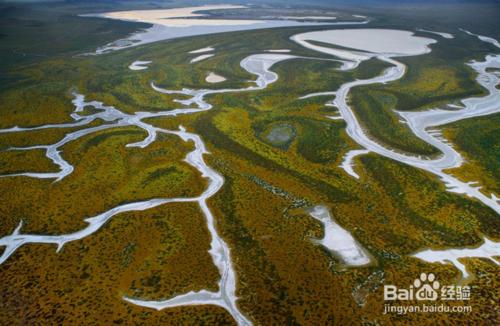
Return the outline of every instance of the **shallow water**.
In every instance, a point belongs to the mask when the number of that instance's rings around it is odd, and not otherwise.
[[[261,20],[257,18],[259,20],[239,22],[236,19],[232,25],[230,20],[224,20],[223,23],[215,24],[219,20],[205,19],[203,22],[198,19],[185,19],[190,27],[175,25],[175,19],[165,19],[158,23],[153,22],[151,27],[139,31],[131,35],[126,38],[115,41],[98,48],[94,54],[99,54],[159,41],[190,36],[222,33],[227,32],[251,30],[272,28],[302,26],[353,25],[365,24],[369,22],[368,20],[359,22],[354,21],[350,22],[317,22],[313,21],[285,20],[281,19],[275,20]],[[84,16],[96,17],[108,19],[115,19],[131,21],[130,19],[125,19],[118,17],[113,17],[108,14],[92,14]],[[135,19],[132,21],[148,23],[152,21],[145,18],[146,19]],[[187,8],[176,8],[180,10]]]
[[[468,279],[470,275],[465,265],[459,261],[459,259],[468,258],[487,258],[498,266],[500,263],[494,257],[500,256],[500,243],[492,241],[485,237],[483,244],[476,248],[456,248],[441,250],[432,250],[430,249],[421,251],[412,255],[412,256],[431,263],[440,263],[444,264],[451,263],[461,272],[463,279]]]

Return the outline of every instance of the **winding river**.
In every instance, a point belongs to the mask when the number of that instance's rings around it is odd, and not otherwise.
[[[17,249],[26,244],[35,243],[55,244],[59,252],[66,243],[82,239],[96,232],[112,218],[124,212],[141,211],[174,202],[186,202],[197,203],[205,217],[211,237],[211,246],[209,253],[220,274],[218,292],[203,290],[184,294],[162,301],[125,297],[124,300],[136,305],[158,309],[189,305],[217,305],[227,310],[239,325],[251,325],[251,321],[238,309],[236,291],[236,276],[232,261],[230,248],[216,230],[214,217],[207,202],[224,184],[223,176],[206,164],[203,157],[208,152],[200,136],[189,132],[181,126],[176,130],[161,129],[143,121],[148,118],[164,117],[203,112],[212,109],[212,105],[204,100],[210,94],[262,90],[278,79],[278,75],[270,70],[273,64],[298,57],[287,54],[267,53],[252,55],[242,60],[241,67],[256,76],[255,85],[240,89],[197,89],[168,90],[151,83],[152,88],[161,93],[188,96],[186,100],[176,100],[183,108],[157,112],[139,112],[128,114],[97,101],[86,102],[84,95],[75,93],[73,102],[75,109],[71,116],[74,121],[63,124],[51,124],[33,127],[14,127],[0,130],[0,134],[54,128],[84,127],[95,121],[104,121],[104,124],[68,133],[59,141],[54,144],[15,148],[9,150],[27,150],[42,149],[46,151],[46,156],[60,168],[57,172],[27,172],[5,175],[1,177],[22,176],[60,181],[73,172],[73,166],[62,157],[61,147],[70,142],[101,130],[135,125],[148,133],[146,139],[126,146],[144,148],[156,140],[158,133],[174,134],[184,141],[194,143],[194,150],[187,154],[186,162],[198,170],[201,175],[208,180],[208,187],[201,195],[191,198],[157,198],[117,206],[103,213],[85,220],[89,224],[84,228],[73,233],[57,235],[22,234],[22,220],[12,234],[0,238],[0,243],[5,249],[0,258],[0,264],[4,263]],[[388,54],[372,54],[368,56],[374,56],[392,65],[379,76],[370,79],[348,82],[335,91],[336,98],[329,104],[336,106],[347,125],[347,133],[365,149],[348,155],[350,161],[356,155],[361,155],[370,151],[432,173],[440,177],[451,191],[464,193],[479,200],[500,214],[498,199],[494,196],[488,197],[470,184],[462,182],[447,174],[442,170],[460,166],[462,158],[453,148],[438,137],[430,128],[467,118],[500,112],[500,92],[495,86],[500,82],[497,76],[487,71],[489,67],[500,68],[500,55],[490,55],[482,62],[469,63],[480,74],[476,80],[490,92],[486,97],[463,100],[463,107],[454,111],[437,109],[421,112],[399,113],[416,135],[441,150],[443,155],[436,159],[426,159],[396,152],[372,140],[363,130],[347,102],[347,96],[353,87],[394,81],[403,77],[406,67]],[[343,252],[356,252],[355,265],[362,265],[369,262],[369,257],[355,245],[355,240],[344,230],[348,245]],[[313,216],[328,225],[328,213],[314,209]],[[345,62],[340,69],[352,69],[357,67],[357,59]],[[87,115],[79,114],[87,107],[95,108],[94,113]],[[322,245],[333,247],[326,234]],[[347,162],[351,175],[356,176],[351,162]],[[351,256],[344,256],[346,262]]]
[[[393,58],[402,55],[391,53],[372,53],[334,49],[320,46],[309,43],[306,38],[308,33],[293,36],[292,40],[312,50],[337,56],[352,61],[356,64],[373,57],[393,65],[378,76],[373,78],[348,82],[340,86],[340,88],[330,93],[336,96],[329,104],[337,108],[347,125],[346,131],[351,138],[365,149],[361,151],[357,150],[347,153],[341,167],[345,169],[347,173],[354,177],[359,178],[352,168],[353,157],[372,152],[429,172],[436,175],[443,181],[450,192],[461,193],[478,200],[500,214],[500,206],[494,194],[485,195],[478,186],[473,186],[474,182],[464,182],[444,172],[444,170],[460,167],[463,162],[461,155],[449,144],[438,135],[433,128],[468,118],[482,116],[500,112],[500,91],[495,87],[500,83],[500,79],[492,72],[488,72],[486,68],[500,68],[500,55],[487,55],[484,61],[468,63],[478,73],[477,82],[487,89],[489,95],[478,98],[470,98],[462,100],[463,107],[452,110],[437,109],[415,112],[398,112],[415,135],[441,151],[442,155],[435,159],[429,159],[398,152],[383,145],[370,137],[361,125],[348,103],[348,96],[352,88],[362,86],[392,82],[404,77],[406,66]],[[328,92],[305,95],[301,98],[305,98],[316,95],[328,95]],[[427,53],[431,49],[427,49],[415,55]],[[320,32],[314,32],[314,36],[321,35]],[[495,44],[488,39],[488,43]],[[322,32],[328,34],[328,30]]]
[[[75,109],[71,116],[74,122],[62,124],[51,124],[27,128],[15,127],[0,130],[0,133],[7,133],[54,128],[68,128],[85,126],[97,120],[107,123],[102,125],[83,129],[69,133],[60,141],[49,145],[40,145],[21,148],[10,148],[10,150],[25,150],[42,149],[46,150],[46,156],[59,166],[60,170],[56,172],[28,172],[5,175],[1,177],[22,176],[59,181],[73,172],[73,166],[62,157],[61,147],[70,142],[95,132],[107,129],[128,126],[136,126],[146,131],[149,135],[140,142],[128,144],[127,147],[137,147],[144,148],[156,140],[158,133],[174,134],[186,142],[190,141],[194,143],[195,149],[187,154],[186,162],[198,170],[202,176],[208,180],[208,187],[200,196],[192,198],[159,198],[120,205],[96,216],[85,219],[88,224],[85,228],[74,233],[58,235],[21,234],[22,220],[12,234],[0,238],[0,246],[4,246],[5,250],[0,257],[0,264],[4,263],[19,247],[31,243],[56,244],[58,253],[66,243],[82,239],[99,230],[105,223],[118,214],[133,211],[142,211],[173,202],[196,202],[204,214],[211,237],[211,248],[209,252],[220,273],[219,290],[216,292],[204,290],[183,294],[167,300],[159,301],[142,300],[138,298],[124,297],[124,300],[137,305],[159,309],[179,306],[209,304],[225,308],[240,325],[251,325],[251,323],[237,307],[236,284],[236,277],[231,258],[231,254],[228,244],[218,235],[213,214],[207,204],[207,200],[217,193],[224,183],[223,177],[213,169],[207,165],[203,158],[208,152],[200,136],[186,131],[181,125],[179,130],[168,130],[156,127],[142,120],[148,118],[174,116],[181,114],[190,114],[210,110],[213,106],[204,100],[207,95],[221,93],[262,90],[278,79],[278,75],[269,69],[276,63],[296,57],[291,55],[267,53],[252,55],[244,59],[241,63],[242,68],[256,76],[255,85],[243,89],[195,90],[191,89],[175,90],[166,90],[151,83],[152,88],[160,93],[185,95],[191,97],[186,100],[176,100],[185,107],[179,109],[157,112],[137,112],[133,114],[124,113],[114,107],[105,105],[101,102],[95,101],[86,102],[84,95],[75,93],[73,102]],[[89,115],[79,115],[87,107],[93,107],[96,112]]]
[[[350,90],[355,87],[395,81],[403,77],[406,69],[405,65],[393,58],[399,55],[392,53],[362,53],[354,51],[333,49],[308,43],[306,34],[293,35],[292,40],[304,46],[313,50],[337,56],[343,59],[352,60],[355,66],[368,58],[375,57],[392,65],[379,76],[373,78],[345,83],[337,90],[329,93],[337,97],[326,105],[337,108],[347,125],[346,131],[351,138],[364,148],[360,150],[353,150],[347,153],[341,166],[347,173],[355,178],[360,178],[353,168],[353,161],[356,156],[362,155],[372,152],[397,161],[429,172],[439,177],[446,186],[448,191],[466,195],[478,200],[500,215],[499,199],[494,194],[486,195],[480,191],[481,187],[474,182],[464,182],[445,172],[445,170],[460,167],[463,162],[463,158],[440,134],[436,128],[440,126],[465,119],[493,114],[500,112],[500,91],[497,87],[500,82],[499,76],[493,72],[487,69],[491,68],[500,69],[500,55],[496,54],[487,55],[483,61],[475,61],[468,63],[477,73],[476,81],[488,91],[487,96],[462,99],[462,106],[453,106],[454,110],[436,108],[431,110],[413,112],[397,112],[415,135],[441,151],[441,156],[435,159],[423,158],[419,156],[413,156],[395,151],[379,143],[370,137],[361,126],[347,100]],[[488,258],[498,265],[495,257],[500,256],[500,244],[485,238],[483,244],[475,248],[453,248],[441,250],[423,250],[412,255],[417,258],[432,263],[452,263],[461,273],[463,278],[469,277],[465,267],[458,259],[470,257],[479,257]],[[500,49],[500,44],[494,39],[464,31],[468,34],[475,37]],[[301,98],[319,95],[330,95],[326,92],[306,95]],[[428,53],[429,49],[419,54]]]

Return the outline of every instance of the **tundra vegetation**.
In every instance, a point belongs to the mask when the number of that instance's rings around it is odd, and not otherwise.
[[[461,274],[451,265],[429,264],[409,256],[420,249],[479,246],[484,236],[500,241],[500,220],[494,211],[475,200],[448,192],[437,177],[372,153],[356,158],[357,181],[338,167],[347,151],[359,148],[345,133],[345,121],[326,118],[337,110],[324,105],[329,96],[298,99],[309,93],[335,90],[344,82],[378,76],[388,65],[374,58],[352,71],[339,71],[340,62],[299,58],[278,63],[273,69],[280,79],[263,91],[212,95],[206,99],[215,108],[195,114],[146,120],[156,126],[175,130],[180,125],[200,135],[210,152],[204,159],[226,179],[223,188],[209,200],[219,232],[231,248],[237,277],[238,306],[256,324],[303,324],[307,325],[419,323],[421,314],[383,315],[383,283],[407,287],[423,270],[435,273],[442,285],[458,282]],[[21,247],[0,268],[2,298],[0,320],[2,324],[66,323],[167,324],[234,324],[226,310],[213,306],[189,306],[158,311],[133,305],[122,300],[123,295],[154,300],[202,289],[217,290],[219,275],[209,256],[210,235],[199,207],[192,203],[172,203],[144,211],[119,214],[92,236],[66,245],[58,254],[54,245],[32,244]],[[77,55],[134,30],[139,25],[93,18],[76,18],[65,8],[58,8],[61,19],[51,23],[47,11],[22,18],[4,9],[1,16],[14,19],[2,33],[33,24],[47,32],[64,29],[57,50],[44,43],[44,57],[28,58],[9,54],[1,65],[0,102],[0,128],[70,122],[72,90],[126,112],[155,111],[181,107],[174,96],[153,91],[150,82],[167,89],[234,88],[249,86],[253,77],[239,66],[244,57],[271,49],[288,49],[297,56],[332,59],[308,50],[288,40],[293,34],[321,28],[289,28],[216,34],[161,42],[96,56]],[[117,127],[88,135],[61,147],[62,155],[76,170],[60,182],[22,177],[0,178],[0,236],[11,234],[22,219],[22,233],[57,234],[79,231],[87,224],[83,220],[123,203],[160,197],[195,197],[204,191],[207,181],[183,159],[194,146],[170,135],[162,135],[145,149],[124,147],[147,136],[143,130],[133,127]],[[428,55],[399,59],[409,67],[404,78],[393,83],[355,88],[349,98],[356,115],[373,138],[400,151],[426,156],[440,155],[399,122],[395,110],[424,110],[484,94],[467,62],[494,52],[494,48],[454,29],[442,25],[441,30],[454,33],[455,39],[439,39]],[[443,134],[466,157],[466,164],[452,173],[460,178],[477,181],[499,197],[499,114],[467,120],[442,127]],[[57,169],[41,150],[9,152],[8,148],[53,143],[61,139],[69,129],[48,129],[36,131],[0,134],[0,174],[35,170],[43,172]],[[323,237],[322,225],[305,211],[316,203],[326,205],[335,219],[372,255],[374,263],[362,268],[345,268],[336,257],[310,240]],[[463,259],[474,276],[468,321],[475,324],[494,323],[497,317],[498,267],[485,259]],[[214,56],[191,65],[192,50],[214,46]],[[462,323],[464,316],[459,314],[433,314],[436,323]],[[134,60],[152,61],[145,70],[134,71],[127,68]],[[227,79],[215,85],[204,80],[211,71]],[[77,35],[88,35],[88,39],[74,38],[71,29],[78,29]],[[396,20],[391,27],[411,29]],[[19,45],[2,43],[2,51]],[[444,301],[445,306],[462,303]],[[107,122],[95,120],[94,127]]]

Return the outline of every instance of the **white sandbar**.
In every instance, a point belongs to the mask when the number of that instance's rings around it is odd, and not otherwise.
[[[280,19],[300,20],[333,20],[337,19],[336,17],[332,16],[279,16]]]
[[[439,32],[429,30],[418,28],[417,31],[429,33],[438,35],[446,39],[454,39],[454,37],[453,35],[449,33]]]
[[[138,10],[132,11],[110,12],[102,14],[87,14],[81,16],[92,17],[97,17],[152,24],[151,27],[139,30],[125,38],[117,40],[100,47],[93,53],[86,53],[90,55],[100,54],[164,40],[198,35],[202,35],[236,31],[283,27],[298,26],[341,25],[356,25],[369,23],[367,21],[333,22],[306,20],[277,19],[273,20],[251,20],[221,19],[199,18],[207,15],[198,13],[199,11],[229,9],[242,9],[247,7],[242,6],[224,5],[219,5],[215,6],[204,6],[172,9],[152,10]]]
[[[494,257],[500,257],[500,242],[494,242],[485,237],[482,245],[476,248],[449,249],[443,250],[425,250],[412,255],[415,257],[425,261],[433,263],[452,264],[460,271],[464,280],[470,276],[464,264],[458,260],[462,258],[486,258],[498,265],[500,265],[498,261]]]
[[[204,47],[206,48],[202,48],[188,52],[188,53],[193,54],[198,54],[202,53],[211,52],[215,50],[215,48],[211,47]]]
[[[227,79],[224,77],[219,75],[212,72],[210,72],[207,76],[205,80],[209,83],[219,83],[224,81]]]
[[[122,20],[140,22],[173,27],[190,27],[194,25],[200,26],[201,25],[207,26],[234,25],[246,25],[259,23],[261,21],[255,20],[236,20],[214,19],[201,19],[198,17],[203,17],[208,15],[196,13],[196,12],[211,10],[234,9],[240,9],[247,8],[244,6],[230,5],[208,5],[204,6],[167,9],[141,10],[110,12],[102,14],[103,17]]]
[[[214,56],[214,54],[205,54],[198,56],[190,60],[190,63],[195,63],[201,61],[202,61],[209,58]]]
[[[459,29],[469,35],[477,37],[480,40],[484,42],[489,43],[493,45],[498,48],[500,48],[500,42],[499,42],[495,39],[491,37],[486,36],[473,33],[467,30],[461,28]]]
[[[350,233],[335,222],[331,215],[329,210],[326,207],[317,205],[308,213],[314,218],[322,223],[324,227],[324,237],[315,241],[320,244],[338,256],[346,265],[353,266],[361,266],[369,264],[371,261],[369,256],[365,249],[356,241]]]
[[[270,50],[265,50],[265,52],[276,53],[288,53],[292,50],[286,49],[268,49]]]
[[[345,170],[348,174],[357,179],[361,178],[360,177],[353,169],[354,165],[354,158],[361,155],[367,154],[371,151],[367,150],[363,149],[364,150],[352,150],[347,153],[344,157],[343,161],[340,166],[341,168]]]
[[[414,36],[413,32],[408,31],[384,29],[339,29],[337,30],[332,30],[309,32],[295,35],[291,37],[292,40],[307,48],[328,54],[336,56],[340,58],[359,62],[370,58],[377,54],[384,54],[392,56],[410,56],[422,54],[430,52],[429,45],[437,42],[432,39]],[[353,49],[358,51],[345,50],[311,44],[309,41],[313,41],[331,44]]]
[[[336,92],[334,91],[329,91],[325,92],[320,92],[307,94],[303,96],[299,97],[300,100],[305,99],[322,96],[335,96],[336,94]]]
[[[153,61],[135,61],[130,65],[127,67],[131,70],[144,70],[148,68],[147,65]]]

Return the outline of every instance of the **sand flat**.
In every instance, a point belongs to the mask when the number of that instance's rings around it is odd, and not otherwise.
[[[249,25],[263,23],[263,21],[255,20],[237,20],[215,19],[199,19],[199,17],[203,17],[208,15],[198,13],[196,12],[211,10],[234,9],[241,9],[246,8],[245,6],[231,5],[205,5],[207,6],[190,7],[169,9],[147,10],[141,10],[121,11],[104,13],[102,16],[108,18],[139,22],[172,27],[210,26],[214,25],[218,26],[225,25]]]
[[[308,212],[311,216],[323,224],[324,230],[324,237],[315,241],[335,254],[341,259],[343,263],[349,266],[362,266],[372,263],[368,253],[354,238],[350,233],[335,222],[330,213],[327,207],[318,205]]]
[[[244,6],[228,5],[208,5],[195,7],[164,9],[120,11],[95,14],[81,15],[88,17],[96,17],[133,22],[139,22],[151,24],[153,26],[139,30],[123,39],[117,40],[100,47],[96,49],[95,53],[88,54],[100,54],[159,41],[190,36],[212,34],[237,31],[284,27],[297,26],[338,25],[359,24],[363,24],[368,22],[343,22],[309,21],[299,21],[279,19],[277,20],[269,20],[211,19],[208,14],[198,13],[201,11],[248,8]]]
[[[282,19],[299,20],[333,20],[337,19],[336,17],[332,16],[281,16],[278,18]]]
[[[417,29],[417,31],[438,35],[446,39],[452,39],[455,37],[452,34],[448,33],[434,31],[420,28]]]
[[[143,70],[148,69],[148,66],[146,66],[152,62],[153,61],[143,61],[137,60],[139,61],[135,61],[127,67],[131,70]]]
[[[484,240],[483,244],[475,248],[455,248],[440,250],[434,250],[430,249],[418,252],[412,256],[431,263],[452,264],[461,272],[463,279],[470,277],[470,275],[464,263],[460,262],[459,260],[470,258],[483,258],[488,259],[497,265],[500,265],[500,263],[494,258],[499,256],[500,250],[500,243],[492,241],[484,236]]]
[[[210,72],[207,76],[205,80],[210,83],[218,83],[222,82],[226,80],[226,78],[217,74],[213,73],[215,72]]]
[[[204,55],[200,55],[190,60],[190,63],[195,63],[209,58],[214,56],[214,54],[202,54]]]
[[[357,179],[361,178],[360,177],[354,170],[354,159],[358,156],[367,154],[371,151],[364,149],[360,149],[362,150],[350,150],[350,151],[346,153],[340,166],[341,168],[345,170],[348,174]],[[328,117],[331,119],[335,118],[336,119],[342,119],[342,115],[338,117]]]
[[[211,52],[215,50],[215,48],[211,47],[204,47],[206,48],[202,48],[188,52],[190,54],[198,54],[202,53]]]
[[[409,55],[417,55],[427,53],[431,50],[427,47],[437,41],[427,38],[414,36],[414,33],[409,31],[385,29],[344,29],[340,30],[329,30],[304,33],[293,36],[292,39],[300,44],[316,50],[321,47],[323,53],[327,48],[331,54],[345,58],[357,60],[362,60],[370,57],[370,54],[346,50],[334,49],[318,46],[309,43],[308,41],[317,41],[362,51],[366,51],[372,54],[391,54],[400,56]]]
[[[265,50],[265,52],[276,53],[288,53],[292,51],[288,49],[268,49],[270,50]]]

